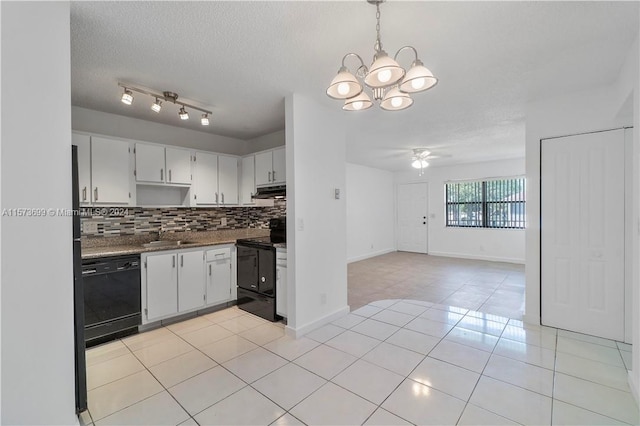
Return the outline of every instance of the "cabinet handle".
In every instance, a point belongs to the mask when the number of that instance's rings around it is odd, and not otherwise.
[[[168,171],[169,182],[173,181],[172,180],[172,172],[170,168]]]
[[[268,173],[268,181],[270,182],[272,181],[271,176],[272,172],[270,170]]]
[[[86,201],[87,197],[87,187],[85,186],[82,191],[83,196],[82,194],[83,201]]]
[[[163,169],[161,169],[160,172],[160,180],[163,181],[164,179]]]
[[[180,267],[183,267],[184,256],[182,254],[181,256]]]
[[[224,198],[224,193],[222,193],[221,196],[222,204],[224,204],[225,203]]]
[[[98,201],[98,187],[95,187],[94,192],[94,201]]]
[[[218,204],[218,197],[219,199],[218,194],[216,191],[215,196],[215,203]]]
[[[176,265],[175,264],[175,260],[176,260],[175,256],[172,256],[172,266],[174,269]]]
[[[274,171],[272,173],[274,183],[276,180],[276,171]]]
[[[209,264],[209,276],[213,275],[212,274],[212,266],[213,265]]]

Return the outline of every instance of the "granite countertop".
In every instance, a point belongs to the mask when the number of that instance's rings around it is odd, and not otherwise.
[[[151,234],[124,236],[100,237],[81,237],[81,243],[82,259],[90,259],[102,257],[137,254],[160,251],[192,248],[224,244],[235,244],[236,239],[269,236],[269,229],[259,229],[247,228],[238,230],[206,231],[194,232],[190,231],[162,234],[162,240],[177,241],[187,241],[178,246],[156,247],[143,247],[143,244],[157,240],[157,235]]]

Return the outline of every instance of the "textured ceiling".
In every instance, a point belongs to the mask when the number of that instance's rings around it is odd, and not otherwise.
[[[130,108],[118,101],[123,90],[116,86],[119,81],[180,93],[180,97],[213,111],[211,126],[205,131],[246,140],[284,128],[284,97],[292,92],[302,93],[328,108],[339,110],[342,104],[325,96],[326,87],[335,74],[345,53],[354,51],[370,62],[375,38],[375,9],[364,1],[314,2],[71,2],[72,105],[203,131],[198,120],[178,121],[177,108],[166,108],[159,115],[149,111],[150,99],[140,95]],[[615,82],[627,52],[638,33],[639,2],[408,2],[392,0],[382,5],[382,41],[389,54],[410,43],[441,82],[433,89],[414,96],[415,104],[406,111],[385,112],[375,107],[359,113],[342,113],[348,129],[347,158],[352,162],[390,170],[407,170],[411,147],[428,147],[444,157],[433,161],[434,165],[524,156],[524,118],[526,102]],[[411,57],[405,53],[398,58],[402,65],[409,65]]]

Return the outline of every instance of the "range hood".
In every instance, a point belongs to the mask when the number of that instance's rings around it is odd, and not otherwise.
[[[276,186],[259,187],[255,190],[258,191],[251,198],[258,199],[267,199],[282,198],[286,198],[286,185],[278,185]]]

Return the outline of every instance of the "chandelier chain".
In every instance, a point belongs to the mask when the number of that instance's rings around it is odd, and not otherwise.
[[[376,22],[377,20],[376,29],[377,38],[376,41],[376,45],[375,49],[378,50],[382,50],[381,36],[380,33],[380,16],[381,18],[380,9],[380,2],[376,2]]]

